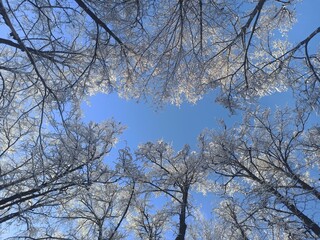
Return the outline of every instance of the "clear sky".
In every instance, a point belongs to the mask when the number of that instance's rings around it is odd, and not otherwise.
[[[85,121],[101,121],[112,117],[127,127],[120,140],[126,140],[128,146],[132,149],[136,149],[137,145],[149,141],[153,141],[162,139],[173,144],[177,151],[185,144],[189,144],[195,150],[197,143],[197,137],[204,128],[217,128],[219,119],[223,119],[229,127],[237,122],[241,122],[241,116],[231,116],[228,110],[214,102],[214,94],[208,94],[195,105],[184,103],[179,107],[170,105],[164,106],[164,108],[157,111],[152,103],[136,102],[136,100],[127,100],[121,99],[115,94],[104,95],[99,94],[90,98],[91,106],[84,104],[82,106],[85,117]],[[297,5],[297,17],[298,21],[289,35],[290,41],[299,42],[311,33],[314,29],[320,25],[320,0],[305,0]],[[276,105],[290,104],[290,94],[286,93],[281,93],[266,97],[261,100],[262,105],[273,107]]]
[[[119,99],[116,94],[112,94],[106,95],[100,94],[90,98],[91,106],[83,105],[85,119],[100,121],[112,117],[128,127],[121,138],[127,140],[128,144],[134,148],[139,144],[149,141],[153,141],[162,139],[168,142],[172,142],[175,148],[180,148],[185,144],[189,144],[194,148],[196,145],[196,139],[203,129],[216,127],[217,121],[222,118],[231,122],[236,116],[231,117],[227,110],[214,102],[214,97],[209,95],[195,105],[184,103],[179,107],[171,105],[164,106],[163,109],[156,110],[154,106],[150,103],[137,102],[134,100],[129,100]]]

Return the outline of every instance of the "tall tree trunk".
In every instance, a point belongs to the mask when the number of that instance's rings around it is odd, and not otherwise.
[[[188,200],[188,187],[186,187],[183,191],[183,196],[182,201],[181,208],[179,216],[179,232],[177,238],[176,236],[176,240],[184,240],[185,238],[186,231],[187,227],[186,220],[186,215]]]
[[[103,240],[103,233],[102,235],[103,231],[103,221],[99,221],[98,230],[98,240]]]
[[[315,234],[319,237],[320,237],[320,226],[306,215],[298,209],[295,205],[291,203],[275,189],[271,187],[271,190],[278,199],[279,200],[297,217],[303,222],[305,226],[311,230]]]

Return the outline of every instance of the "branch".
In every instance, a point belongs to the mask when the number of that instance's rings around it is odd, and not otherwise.
[[[98,18],[96,14],[92,12],[86,4],[81,0],[75,0],[75,1],[89,16],[111,36],[112,36],[117,43],[119,43],[120,46],[123,46],[127,48],[127,47],[117,35],[105,24],[102,20]]]
[[[125,209],[120,220],[117,225],[113,232],[109,238],[111,240],[112,240],[112,239],[120,226],[124,219],[128,211],[130,206],[131,206],[131,202],[134,195],[135,189],[135,182],[133,182],[132,190],[130,196],[129,200]]]

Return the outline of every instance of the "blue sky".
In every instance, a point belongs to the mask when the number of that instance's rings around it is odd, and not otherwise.
[[[127,126],[127,128],[121,138],[122,140],[126,140],[133,149],[139,144],[149,141],[154,141],[162,139],[173,144],[176,149],[180,148],[185,144],[189,144],[194,148],[196,145],[196,139],[203,129],[216,127],[218,120],[222,118],[231,123],[238,116],[231,116],[228,111],[221,106],[215,103],[212,95],[207,96],[195,105],[184,103],[179,107],[171,105],[167,105],[157,111],[150,103],[137,102],[134,100],[129,100],[119,99],[116,94],[103,95],[102,93],[90,98],[91,106],[83,105],[85,119],[100,121],[112,117],[116,120]]]
[[[224,119],[228,127],[242,120],[240,115],[232,115],[223,107],[214,102],[214,94],[208,94],[194,105],[188,103],[184,103],[179,107],[171,105],[164,106],[163,109],[157,110],[151,103],[137,102],[133,100],[120,99],[115,93],[107,95],[99,94],[90,98],[90,106],[84,103],[82,107],[84,113],[85,121],[94,121],[98,122],[112,118],[128,127],[120,138],[120,143],[117,148],[120,148],[125,143],[132,149],[136,149],[137,145],[141,144],[148,141],[154,141],[162,139],[173,144],[174,148],[178,150],[185,144],[189,144],[195,150],[197,143],[197,137],[204,128],[217,128],[219,119]],[[298,21],[289,35],[290,40],[294,42],[299,42],[311,33],[316,27],[320,25],[320,16],[319,12],[320,6],[320,0],[305,0],[297,5],[297,15]],[[272,107],[279,105],[290,104],[290,94],[286,93],[278,93],[261,99],[262,105]]]

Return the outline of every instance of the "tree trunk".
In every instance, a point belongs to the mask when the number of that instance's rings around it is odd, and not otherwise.
[[[188,186],[187,188],[183,190],[183,196],[180,213],[179,216],[179,232],[177,238],[176,236],[176,240],[184,240],[185,238],[186,231],[187,227],[186,220],[186,215],[188,200]]]
[[[103,231],[103,221],[99,221],[98,230],[98,240],[103,240],[103,233],[102,235]]]
[[[311,219],[298,209],[295,205],[291,203],[275,189],[271,187],[271,190],[280,201],[297,217],[303,222],[305,226],[311,230],[315,234],[319,237],[320,237],[320,229],[319,225]]]

